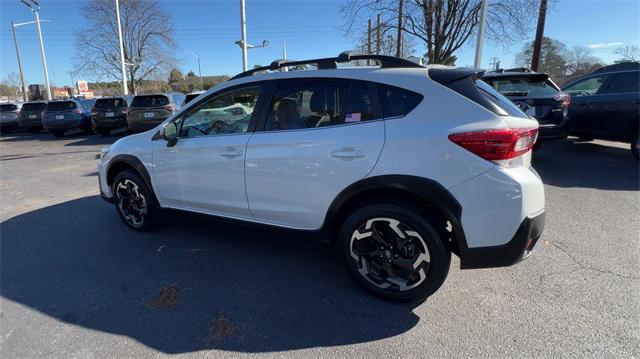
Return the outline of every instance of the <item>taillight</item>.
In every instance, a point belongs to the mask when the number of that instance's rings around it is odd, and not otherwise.
[[[127,107],[122,107],[121,110],[122,113],[127,113],[129,112],[129,108]]]
[[[72,110],[73,113],[80,114],[82,113],[80,109],[78,108],[76,108]]]
[[[538,129],[499,129],[497,130],[491,130],[457,133],[449,135],[448,138],[453,142],[471,152],[487,160],[505,160],[517,157],[531,150],[537,138]]]
[[[171,112],[175,112],[177,108],[172,104],[171,104],[164,106],[165,108],[166,109]]]
[[[567,108],[570,106],[571,102],[571,97],[569,94],[563,93],[557,93],[553,98],[555,101],[562,102],[562,106],[566,108]]]
[[[97,114],[97,110],[94,106],[91,111],[91,114],[94,116],[98,115]]]

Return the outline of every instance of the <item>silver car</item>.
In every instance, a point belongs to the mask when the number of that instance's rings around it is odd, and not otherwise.
[[[3,131],[13,129],[19,127],[19,122],[18,118],[22,104],[20,103],[4,103],[0,105],[0,130]]]

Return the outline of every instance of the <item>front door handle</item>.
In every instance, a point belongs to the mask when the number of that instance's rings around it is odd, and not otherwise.
[[[366,152],[361,150],[358,150],[352,147],[343,147],[345,148],[338,149],[330,152],[331,157],[337,158],[340,159],[351,159],[364,157],[366,156]]]
[[[241,156],[243,155],[243,151],[232,147],[228,148],[227,148],[220,153],[221,156],[228,157],[236,157]]]

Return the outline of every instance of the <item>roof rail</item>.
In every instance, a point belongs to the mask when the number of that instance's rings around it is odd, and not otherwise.
[[[391,56],[384,55],[360,54],[354,52],[347,51],[340,53],[338,57],[314,59],[299,61],[293,61],[282,59],[275,60],[268,66],[259,67],[254,69],[243,72],[231,78],[234,79],[250,76],[258,72],[267,71],[274,71],[284,67],[289,67],[305,65],[316,65],[318,69],[337,69],[337,63],[344,63],[359,60],[372,60],[378,62],[381,68],[418,68],[423,66],[408,60]]]

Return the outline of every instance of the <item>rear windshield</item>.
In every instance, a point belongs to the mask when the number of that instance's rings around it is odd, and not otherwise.
[[[109,98],[107,99],[98,99],[95,104],[94,106],[97,108],[111,108],[126,107],[127,105],[126,101],[124,99],[120,98]]]
[[[483,80],[486,82],[504,96],[513,97],[538,97],[553,96],[559,92],[548,80],[537,78],[529,78],[523,77],[515,78],[491,78]]]
[[[0,111],[4,112],[7,111],[14,111],[18,109],[17,105],[13,104],[3,104],[1,105],[0,106]]]
[[[481,94],[495,106],[505,113],[499,113],[502,111],[498,111],[497,114],[502,115],[507,115],[517,117],[528,118],[528,116],[521,111],[516,105],[497,91],[492,87],[485,82],[481,80],[476,80],[475,82],[476,86]],[[496,111],[483,105],[494,112]]]
[[[24,104],[22,108],[22,111],[41,111],[45,109],[46,105],[46,103],[26,103],[28,104]]]
[[[166,96],[162,95],[149,95],[145,96],[135,96],[132,103],[132,107],[151,107],[164,106],[169,104],[169,100]]]
[[[63,111],[76,109],[76,103],[71,101],[61,101],[59,102],[52,102],[48,103],[46,107],[47,111]]]

